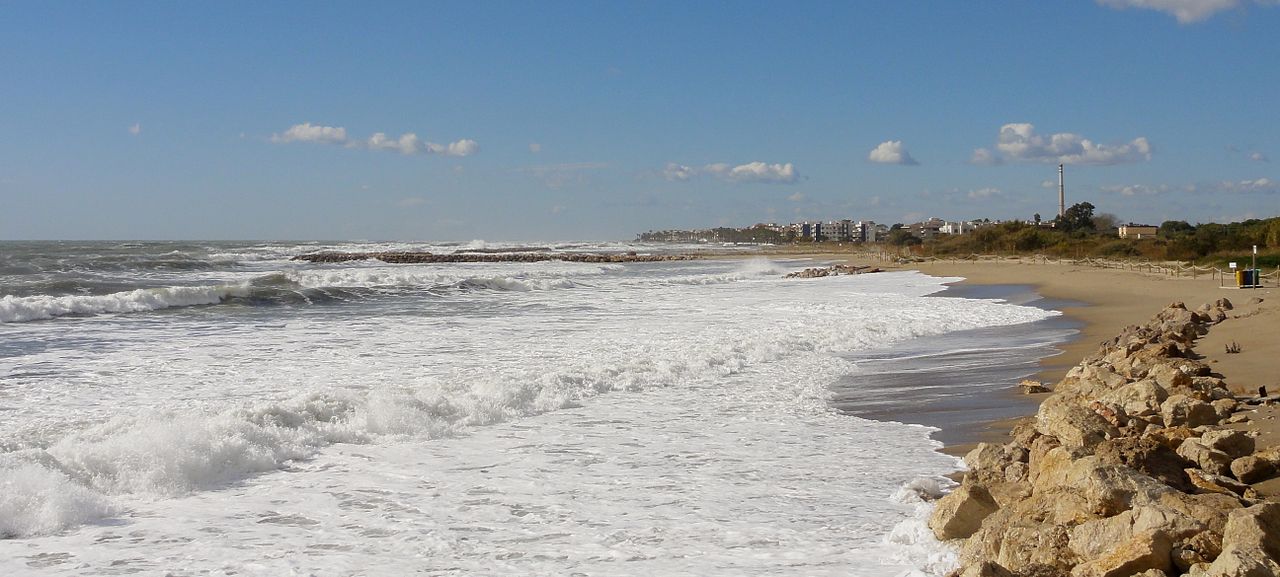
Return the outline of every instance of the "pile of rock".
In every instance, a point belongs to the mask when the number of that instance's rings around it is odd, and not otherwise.
[[[964,458],[969,468],[960,487],[940,500],[929,522],[938,539],[962,539],[959,576],[1021,576],[1255,576],[1280,574],[1280,504],[1263,501],[1250,485],[1280,472],[1280,447],[1258,451],[1252,436],[1226,426],[1245,418],[1243,407],[1206,365],[1192,358],[1191,344],[1211,326],[1228,318],[1231,303],[1223,299],[1190,312],[1181,302],[1168,306],[1143,326],[1130,327],[1071,370],[1041,406],[1034,420],[1017,427],[1008,444],[981,444]]]
[[[555,261],[602,263],[652,262],[692,260],[697,257],[690,255],[642,255],[631,252],[620,254],[529,252],[525,253],[485,252],[471,252],[440,254],[425,252],[322,252],[296,256],[292,260],[320,263],[333,263],[373,259],[395,264],[506,262],[530,262]]]
[[[787,274],[784,278],[817,278],[831,276],[869,273],[882,272],[882,269],[868,266],[842,265],[834,265],[832,266],[817,268],[808,268],[800,271]]]

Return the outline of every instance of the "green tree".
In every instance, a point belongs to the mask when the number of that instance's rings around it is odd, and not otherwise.
[[[1185,221],[1177,221],[1169,220],[1162,223],[1158,229],[1158,235],[1167,238],[1174,238],[1193,233],[1196,228]]]
[[[1093,213],[1095,206],[1088,202],[1081,202],[1073,205],[1065,210],[1065,213],[1055,219],[1055,227],[1068,233],[1081,231],[1085,232],[1094,231],[1096,228],[1093,218]]]

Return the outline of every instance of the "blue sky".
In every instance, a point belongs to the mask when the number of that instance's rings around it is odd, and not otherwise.
[[[906,2],[404,2],[345,3],[5,2],[0,13],[0,239],[628,239],[645,230],[841,218],[903,223],[935,215],[946,219],[1051,217],[1056,211],[1056,164],[1066,162],[1068,204],[1086,200],[1123,220],[1217,222],[1280,215],[1280,39],[1280,6],[1273,0],[1066,0],[1055,2]]]

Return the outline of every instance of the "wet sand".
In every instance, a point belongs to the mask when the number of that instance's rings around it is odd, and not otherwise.
[[[1079,323],[1080,336],[1059,346],[1063,354],[1044,359],[1038,378],[1051,384],[1061,379],[1067,370],[1127,326],[1143,323],[1171,302],[1182,301],[1189,309],[1225,297],[1235,305],[1230,319],[1216,326],[1196,343],[1194,350],[1239,394],[1255,394],[1261,385],[1273,392],[1280,392],[1280,368],[1274,363],[1280,356],[1280,290],[1275,288],[1241,289],[1223,287],[1219,280],[1207,277],[1191,278],[1066,264],[1032,263],[1027,261],[975,262],[971,261],[937,262],[901,266],[936,276],[964,276],[966,285],[992,285],[1027,284],[1046,297],[1068,301],[1060,310]],[[949,443],[945,452],[961,455],[976,442],[1002,439],[1016,419],[995,420],[975,429],[978,435]],[[1261,409],[1242,428],[1258,431],[1260,447],[1280,441],[1280,416],[1274,406]],[[1006,395],[1012,405],[1031,406],[1025,415],[1033,414],[1035,407],[1014,399],[1022,396],[1011,387]],[[1238,343],[1240,353],[1226,353],[1226,344]]]

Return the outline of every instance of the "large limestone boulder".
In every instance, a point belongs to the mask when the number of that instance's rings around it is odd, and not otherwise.
[[[1249,455],[1231,461],[1230,469],[1233,476],[1241,482],[1251,484],[1272,478],[1277,474],[1277,467],[1272,461],[1255,455]]]
[[[1155,531],[1162,531],[1175,541],[1184,540],[1206,531],[1207,527],[1203,522],[1181,512],[1152,504],[1140,506],[1112,517],[1090,521],[1073,528],[1070,533],[1070,547],[1075,554],[1084,559],[1096,558],[1112,548],[1118,543],[1128,540],[1139,534]]]
[[[1177,450],[1177,454],[1201,469],[1215,475],[1223,475],[1230,474],[1230,468],[1233,458],[1228,454],[1205,445],[1201,438],[1192,438],[1185,439]]]
[[[1268,502],[1233,511],[1229,515],[1223,531],[1223,542],[1224,552],[1229,548],[1258,552],[1273,560],[1280,560],[1280,503]]]
[[[1184,470],[1188,463],[1175,451],[1152,436],[1142,436],[1126,436],[1101,442],[1095,449],[1095,455],[1104,463],[1127,466],[1152,477],[1173,488],[1184,491],[1191,491],[1191,486]]]
[[[971,565],[965,568],[959,573],[959,577],[1015,577],[1012,573],[1003,567],[991,560]]]
[[[961,564],[967,566],[985,561],[993,561],[1016,575],[1064,575],[1077,560],[1068,549],[1069,536],[1065,525],[1040,521],[1044,514],[1043,508],[1051,504],[1046,501],[1033,498],[1013,507],[1005,508],[991,515],[978,532],[964,542],[961,552]]]
[[[928,524],[937,539],[946,540],[968,537],[978,530],[986,517],[997,510],[998,506],[985,486],[974,483],[966,483],[938,501]]]
[[[1064,446],[1075,449],[1090,449],[1106,439],[1120,435],[1118,429],[1097,413],[1076,403],[1066,396],[1056,395],[1042,403],[1036,417],[1036,430],[1041,434],[1054,437]]]
[[[1223,533],[1229,513],[1242,507],[1238,498],[1232,495],[1216,494],[1190,494],[1178,491],[1170,491],[1161,495],[1155,504],[1162,508],[1175,511],[1204,523],[1209,531],[1219,535]]]
[[[1169,396],[1167,390],[1151,379],[1145,379],[1122,386],[1103,395],[1099,400],[1105,403],[1119,407],[1127,415],[1131,417],[1149,416],[1159,414],[1161,405]]]
[[[1160,531],[1149,531],[1135,535],[1115,545],[1101,556],[1076,566],[1071,572],[1072,577],[1129,577],[1146,571],[1155,570],[1167,573],[1172,570],[1171,554],[1173,543],[1168,535]]]
[[[1205,432],[1200,439],[1203,444],[1211,449],[1223,452],[1234,459],[1253,454],[1255,450],[1256,444],[1254,437],[1242,431],[1227,429]]]
[[[1213,406],[1203,401],[1185,395],[1175,394],[1166,399],[1161,406],[1161,414],[1166,427],[1184,426],[1193,428],[1217,423],[1217,413]]]
[[[1123,465],[1108,464],[1096,456],[1089,456],[1073,460],[1064,448],[1058,448],[1049,452],[1035,470],[1034,494],[1050,494],[1057,492],[1073,494],[1083,501],[1087,515],[1109,517],[1130,509],[1134,506],[1156,502],[1163,494],[1174,490],[1156,479]]]

